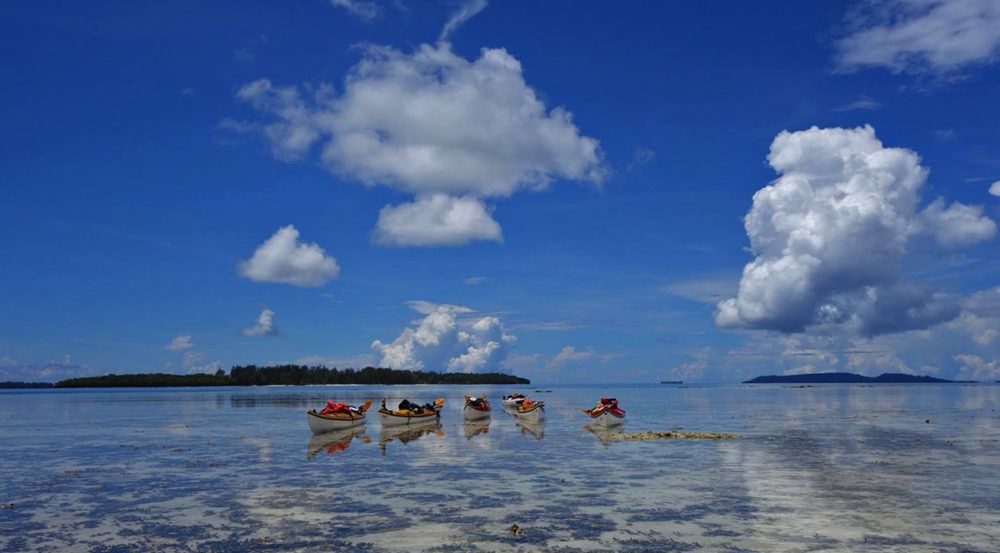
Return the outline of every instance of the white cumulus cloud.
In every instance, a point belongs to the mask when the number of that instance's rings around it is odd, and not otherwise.
[[[954,356],[954,360],[960,364],[959,376],[964,379],[991,382],[1000,380],[1000,359],[994,359],[989,361],[980,356],[971,354],[958,354]]]
[[[459,317],[473,312],[467,307],[444,304],[437,305],[426,302],[411,302],[411,307],[425,316],[412,327],[407,327],[391,344],[375,340],[371,348],[381,357],[380,366],[409,370],[427,370],[457,372],[477,372],[499,369],[516,340],[514,336],[506,333],[502,322],[496,317]]]
[[[550,369],[575,362],[579,361],[594,360],[601,362],[611,361],[622,357],[622,353],[599,353],[592,348],[580,350],[571,345],[566,345],[555,355],[548,361],[547,365]]]
[[[745,224],[755,258],[745,266],[736,296],[718,303],[715,320],[721,327],[740,327],[799,332],[813,325],[845,325],[867,336],[926,327],[954,318],[960,312],[957,300],[938,293],[932,287],[900,281],[901,262],[915,236],[930,235],[942,246],[964,245],[994,237],[997,225],[982,214],[982,208],[955,203],[947,207],[941,199],[920,211],[920,192],[927,175],[916,153],[905,149],[884,147],[870,126],[852,129],[832,128],[780,133],[772,143],[768,161],[780,177],[755,193]]]
[[[204,354],[193,350],[185,351],[182,360],[182,365],[189,374],[202,373],[214,373],[222,367],[220,361],[204,362]]]
[[[191,335],[178,335],[169,342],[165,347],[167,349],[173,351],[181,351],[189,349],[194,346]]]
[[[939,198],[933,202],[925,209],[921,213],[922,222],[939,243],[946,246],[959,245],[968,245],[990,239],[996,234],[996,223],[987,217],[983,216],[983,206],[972,206],[955,202],[946,207],[944,200]]]
[[[456,197],[443,194],[436,194],[431,196],[420,197],[416,201],[395,206],[386,206],[381,209],[374,235],[376,242],[386,245],[401,246],[429,246],[456,245],[478,240],[503,241],[501,227],[491,216],[486,206],[479,200],[469,197]]]
[[[324,249],[315,243],[299,242],[299,232],[292,224],[279,229],[276,233],[258,247],[250,259],[239,263],[238,270],[241,275],[254,281],[283,283],[303,287],[317,287],[336,277],[340,270],[336,260],[325,253]]]
[[[246,336],[267,336],[276,335],[280,332],[274,322],[275,311],[264,307],[260,313],[255,324],[251,327],[242,329],[242,334]]]
[[[1000,197],[1000,181],[993,182],[989,189],[989,194],[993,195],[994,196]]]
[[[687,381],[697,380],[701,379],[709,367],[712,351],[710,348],[703,348],[692,353],[693,360],[682,363],[670,369],[669,374],[672,379]]]
[[[548,367],[553,368],[566,363],[594,358],[595,352],[591,350],[577,350],[574,346],[566,345],[548,362]]]
[[[968,66],[995,62],[1000,54],[1000,3],[995,0],[885,0],[865,3],[852,16],[852,33],[838,41],[836,61],[841,69],[850,70],[866,67],[883,67],[897,73],[904,72],[946,74],[958,71]]]
[[[971,337],[975,343],[981,346],[989,346],[1000,338],[1000,286],[976,292],[963,299],[962,306],[962,314],[953,326]]]
[[[277,158],[299,159],[318,148],[321,161],[330,172],[371,186],[384,185],[414,195],[417,201],[400,206],[383,209],[376,234],[387,244],[414,245],[458,244],[472,240],[500,240],[500,229],[480,200],[487,198],[507,198],[519,190],[543,188],[556,178],[601,183],[606,173],[597,140],[581,134],[568,111],[560,107],[549,109],[524,79],[520,62],[503,48],[484,48],[473,61],[455,54],[446,41],[435,45],[423,44],[410,54],[379,45],[366,47],[364,57],[347,75],[340,95],[332,86],[278,86],[266,79],[246,83],[236,94],[264,114],[267,121],[260,126]],[[411,238],[398,234],[401,229],[414,233]]]

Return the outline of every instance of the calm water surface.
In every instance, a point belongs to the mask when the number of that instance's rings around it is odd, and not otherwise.
[[[183,390],[19,391],[0,394],[0,551],[200,551],[442,551],[781,551],[1000,552],[1000,387],[994,385],[732,386],[556,387],[545,393],[524,389],[548,405],[544,426],[524,428],[499,409],[499,397],[513,387],[286,387]],[[381,398],[429,401],[439,395],[447,399],[441,426],[404,434],[388,432],[372,419],[363,433],[311,437],[303,412],[332,398],[358,403]],[[583,409],[602,394],[617,396],[628,413],[626,431],[674,429],[738,433],[739,440],[613,442],[584,428]],[[461,416],[461,395],[488,392],[497,408],[489,426],[465,426]],[[524,528],[519,537],[507,533],[512,523]]]

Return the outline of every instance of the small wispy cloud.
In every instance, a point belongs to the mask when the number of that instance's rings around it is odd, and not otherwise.
[[[836,59],[839,70],[847,72],[868,67],[881,67],[896,73],[905,73],[942,76],[953,75],[970,66],[994,63],[1000,58],[1000,4],[995,0],[887,0],[880,2],[860,2],[848,15],[848,25],[852,32],[838,41]]]
[[[451,16],[445,24],[438,38],[438,42],[447,42],[450,34],[466,22],[486,8],[488,4],[487,0],[470,0],[461,5]]]
[[[220,361],[204,362],[204,354],[191,350],[184,353],[182,360],[183,366],[189,374],[202,373],[214,373],[222,367]]]
[[[703,348],[692,352],[692,360],[680,364],[670,369],[669,374],[671,378],[683,381],[697,380],[703,377],[708,368],[713,352],[711,348]]]
[[[723,299],[736,293],[739,283],[737,278],[703,278],[671,283],[663,286],[662,289],[665,293],[702,303],[715,304]]]
[[[375,361],[373,356],[369,354],[360,354],[346,357],[329,355],[310,355],[299,358],[293,361],[294,364],[314,367],[319,366],[330,368],[361,368],[374,365]]]
[[[179,335],[172,339],[164,348],[171,351],[181,351],[189,349],[193,347],[193,343],[192,336],[188,334],[183,335]]]
[[[24,363],[9,355],[0,356],[0,380],[31,382],[53,382],[69,378],[94,375],[100,372],[84,364],[73,363],[71,356],[67,354],[60,360],[53,360],[43,363]]]
[[[589,360],[595,360],[601,362],[605,362],[620,358],[624,355],[620,353],[600,353],[591,348],[583,350],[577,350],[573,345],[566,345],[546,364],[550,368],[554,368],[575,362]]]
[[[255,324],[251,327],[242,329],[242,334],[246,336],[272,336],[280,334],[274,322],[275,311],[265,307],[260,313]]]
[[[439,311],[444,311],[455,314],[459,314],[474,313],[473,309],[465,306],[450,304],[439,304],[423,300],[411,300],[406,302],[407,306],[418,313],[426,315]]]
[[[627,172],[632,172],[638,168],[653,162],[656,157],[656,152],[650,148],[642,147],[636,147],[633,150],[631,159],[627,168]]]
[[[491,280],[491,278],[486,276],[470,276],[463,279],[463,282],[468,285],[475,285],[482,284]]]
[[[551,321],[543,321],[525,322],[513,324],[512,328],[525,331],[565,331],[584,328],[588,325],[577,321],[563,320],[553,320]]]
[[[873,110],[881,108],[881,103],[866,95],[860,95],[858,99],[843,105],[834,108],[834,111],[841,112],[860,110]]]
[[[256,60],[256,56],[252,50],[248,47],[242,47],[234,51],[233,56],[234,60],[241,63],[254,63]]]
[[[551,368],[570,362],[590,359],[594,356],[594,352],[591,350],[576,350],[575,346],[566,345],[548,362],[548,366]]]
[[[370,21],[376,19],[381,15],[382,11],[379,5],[374,2],[362,0],[330,0],[331,5],[343,9],[352,15],[364,21]]]

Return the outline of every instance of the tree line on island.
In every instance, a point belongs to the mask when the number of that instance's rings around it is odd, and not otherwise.
[[[47,383],[0,382],[0,388],[30,388],[153,387],[253,386],[266,385],[321,385],[328,384],[365,385],[397,385],[420,384],[449,385],[530,384],[530,380],[506,373],[444,373],[429,371],[398,370],[389,368],[368,367],[358,370],[351,368],[342,370],[320,366],[311,367],[302,365],[287,364],[261,367],[255,365],[233,366],[227,375],[221,368],[215,374],[193,374],[185,375],[161,373],[127,374],[114,374],[66,379],[53,384]]]
[[[933,377],[900,373],[884,373],[874,377],[870,377],[854,373],[840,372],[828,372],[826,373],[814,373],[783,375],[771,375],[761,376],[742,382],[746,384],[766,384],[789,383],[797,384],[830,383],[848,384],[852,383],[883,384],[955,383],[960,384],[972,383],[976,381],[960,380],[950,380]]]

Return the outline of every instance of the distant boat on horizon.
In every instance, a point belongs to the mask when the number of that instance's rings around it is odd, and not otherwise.
[[[683,384],[683,381],[677,380],[679,381],[674,381],[664,380],[659,382],[661,383],[659,384]]]

